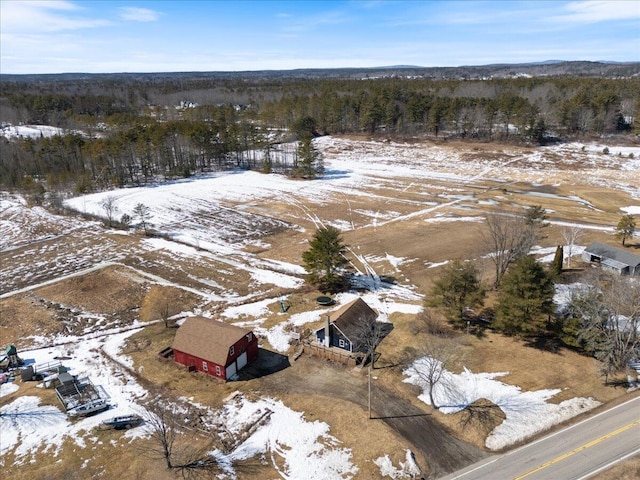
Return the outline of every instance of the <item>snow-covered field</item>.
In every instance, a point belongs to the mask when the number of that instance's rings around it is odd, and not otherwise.
[[[312,182],[300,182],[276,174],[268,175],[252,172],[221,173],[149,187],[123,189],[87,195],[68,200],[66,204],[75,210],[104,217],[105,212],[101,204],[109,196],[115,200],[118,214],[128,213],[134,220],[133,209],[139,202],[152,208],[151,224],[162,232],[176,232],[176,239],[228,253],[229,244],[239,247],[259,240],[255,234],[278,228],[295,228],[270,216],[261,217],[250,210],[254,203],[273,198],[290,206],[289,216],[309,216],[321,222],[300,200],[319,206],[347,191],[351,196],[375,199],[385,194],[381,190],[410,179],[419,184],[422,192],[433,191],[430,195],[436,202],[420,202],[431,206],[417,210],[413,215],[422,215],[428,222],[461,221],[479,221],[477,216],[461,217],[440,212],[444,207],[454,205],[478,206],[482,202],[471,195],[455,195],[455,189],[485,181],[507,182],[518,180],[536,185],[573,177],[564,170],[579,165],[582,182],[622,189],[640,202],[640,147],[612,148],[610,155],[602,155],[600,145],[583,151],[580,143],[545,147],[535,152],[505,153],[497,158],[495,154],[476,154],[471,158],[449,148],[379,142],[355,141],[330,137],[316,139],[317,148],[325,155],[326,173],[323,179]],[[394,211],[359,212],[371,222],[360,227],[401,220]],[[586,206],[589,202],[577,196],[557,197]],[[620,210],[639,209],[640,205],[620,205]],[[429,180],[446,181],[447,185],[429,184]],[[341,228],[354,228],[350,222],[342,222]],[[409,180],[403,188],[413,186]],[[221,224],[227,226],[218,231]],[[541,196],[553,194],[536,193]]]
[[[17,137],[32,138],[39,138],[43,137],[46,138],[58,135],[63,135],[66,133],[63,129],[56,127],[41,125],[19,125],[15,126],[11,125],[3,125],[0,129],[0,136],[10,139]]]
[[[301,312],[274,315],[273,306],[289,297],[279,290],[294,290],[302,285],[304,271],[298,260],[270,257],[270,238],[277,233],[300,234],[315,226],[333,223],[346,231],[379,228],[414,219],[444,229],[452,222],[481,223],[483,209],[512,201],[499,195],[489,199],[470,193],[468,187],[492,183],[527,182],[532,185],[567,181],[579,164],[583,183],[627,192],[632,200],[619,208],[620,212],[640,213],[640,148],[609,146],[610,154],[603,154],[604,145],[567,144],[495,155],[473,152],[459,153],[447,147],[350,140],[325,137],[316,140],[325,157],[327,175],[319,181],[305,182],[253,172],[220,173],[157,185],[96,193],[68,199],[65,205],[78,211],[104,217],[103,200],[114,197],[118,218],[125,213],[131,215],[138,202],[151,208],[151,225],[165,238],[141,238],[127,232],[105,230],[96,222],[54,215],[39,207],[29,207],[19,195],[0,194],[0,295],[1,300],[78,273],[118,263],[151,284],[176,286],[196,295],[203,302],[184,314],[215,314],[226,321],[252,328],[274,351],[289,352],[293,330],[318,322],[325,311],[312,306]],[[86,375],[109,394],[113,408],[95,416],[71,422],[58,408],[40,404],[37,396],[20,394],[15,383],[1,385],[0,396],[16,398],[0,407],[0,458],[13,450],[18,464],[30,461],[33,452],[43,449],[55,456],[67,438],[79,445],[94,441],[92,431],[105,418],[133,412],[148,415],[143,406],[148,394],[130,373],[131,360],[120,352],[126,338],[145,326],[136,322],[129,331],[92,331],[81,337],[42,338],[35,344],[54,346],[19,353],[28,363],[42,363],[60,356],[75,375]],[[319,420],[311,421],[276,398],[249,399],[239,394],[210,416],[231,431],[241,431],[258,416],[270,411],[268,419],[231,453],[215,452],[233,478],[233,461],[257,456],[268,459],[282,478],[332,479],[354,477],[360,469],[354,462],[351,447],[332,435],[328,424]],[[436,391],[443,412],[454,412],[482,397],[493,402],[506,414],[506,420],[487,438],[487,448],[501,449],[597,405],[593,399],[575,398],[556,405],[548,402],[558,390],[525,391],[497,380],[503,373],[473,373],[467,370],[457,374],[447,372],[446,387]],[[401,281],[387,284],[378,273],[380,264],[399,278],[403,267],[417,261],[390,251],[374,255],[350,245],[359,285],[366,293],[348,292],[336,296],[336,309],[360,295],[387,320],[395,313],[419,313],[423,298],[415,285]],[[414,457],[407,451],[406,461],[395,467],[387,455],[374,460],[382,477],[409,478],[416,473]],[[338,201],[344,204],[359,203],[345,218],[328,217],[321,210]],[[251,294],[241,294],[227,285],[224,277],[246,276]],[[425,359],[419,359],[405,373],[407,381],[425,387],[418,372]],[[190,280],[189,285],[175,283],[154,272],[159,266]],[[50,135],[52,130],[4,129],[3,135]],[[574,194],[560,199],[581,208],[594,209],[586,199]],[[556,247],[538,247],[534,253],[544,261],[551,261]],[[207,278],[184,265],[210,265],[215,274]],[[606,232],[612,227],[579,221],[566,223]],[[413,192],[411,197],[395,199],[396,188]],[[126,440],[145,433],[144,427],[126,432]],[[434,269],[447,262],[421,262]],[[583,247],[575,247],[572,254],[578,255]]]

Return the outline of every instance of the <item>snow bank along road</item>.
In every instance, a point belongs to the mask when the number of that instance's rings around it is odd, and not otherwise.
[[[464,469],[442,478],[441,480],[493,480],[497,479],[532,480],[541,480],[553,478],[567,480],[583,480],[627,458],[640,453],[640,395],[636,395],[633,399],[604,411],[569,427],[549,435],[513,451],[497,456],[490,457]]]

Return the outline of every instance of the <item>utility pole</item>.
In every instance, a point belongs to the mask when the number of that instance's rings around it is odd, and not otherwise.
[[[373,418],[372,417],[371,410],[371,363],[370,361],[368,368],[368,411],[369,419]]]

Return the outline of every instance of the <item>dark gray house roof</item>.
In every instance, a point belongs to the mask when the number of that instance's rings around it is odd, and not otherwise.
[[[357,299],[347,304],[331,314],[330,319],[334,326],[338,328],[346,338],[355,343],[361,335],[363,330],[366,326],[375,324],[378,314],[365,302],[360,298]]]
[[[631,274],[640,273],[640,255],[629,252],[629,251],[603,244],[596,242],[594,242],[585,249],[584,254],[586,254],[585,259],[588,257],[594,256],[599,258],[602,264],[620,270],[629,267]]]
[[[315,331],[316,340],[323,345],[328,346],[341,348],[353,352],[358,351],[360,342],[369,332],[373,331],[378,315],[369,305],[360,298],[357,299],[345,305],[328,315],[324,316],[325,325]]]

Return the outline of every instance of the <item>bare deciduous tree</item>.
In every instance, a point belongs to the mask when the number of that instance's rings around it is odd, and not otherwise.
[[[571,307],[574,315],[582,320],[578,338],[584,345],[602,364],[602,371],[607,382],[610,374],[622,370],[627,366],[627,362],[640,356],[640,283],[631,278],[599,271],[594,277],[588,280],[588,286],[574,292],[571,301]]]
[[[469,427],[479,429],[487,436],[499,425],[502,424],[506,417],[503,410],[499,406],[488,400],[484,399],[480,399],[468,405],[461,411],[460,423],[463,428]]]
[[[364,362],[370,360],[371,367],[375,369],[376,350],[380,343],[389,333],[393,328],[393,324],[386,322],[374,321],[372,322],[362,319],[357,326],[356,340],[355,341],[358,351],[365,354]]]
[[[460,359],[460,347],[459,342],[455,339],[429,338],[421,351],[424,356],[416,361],[412,369],[415,374],[426,384],[431,405],[438,410],[442,406],[437,403],[435,394],[435,390],[438,385],[446,389],[452,387],[447,383],[446,374]]]
[[[574,254],[576,244],[582,240],[584,233],[583,229],[577,226],[570,226],[562,229],[562,236],[564,240],[566,245],[565,252],[567,256],[567,267],[571,269],[572,258],[573,252]]]
[[[528,254],[537,239],[539,226],[534,222],[528,222],[526,218],[521,216],[503,213],[495,213],[486,216],[487,231],[483,233],[484,242],[490,251],[490,258],[495,267],[495,286],[499,285],[509,265],[519,258]]]
[[[220,472],[220,467],[216,458],[208,453],[214,449],[214,442],[210,440],[203,441],[198,448],[198,442],[194,442],[193,435],[185,435],[185,427],[184,422],[185,412],[177,405],[157,397],[148,407],[148,414],[145,419],[146,429],[151,438],[151,446],[143,452],[151,458],[161,459],[165,462],[167,469],[172,470],[180,474],[183,479],[211,478]]]
[[[115,196],[109,195],[102,200],[100,204],[104,211],[106,216],[109,227],[113,226],[118,210],[117,203],[117,199]]]
[[[177,407],[170,405],[162,405],[160,400],[157,400],[148,407],[149,413],[145,419],[146,430],[150,435],[154,444],[149,452],[164,460],[168,469],[173,469],[174,446],[179,429]]]
[[[454,333],[450,325],[442,313],[436,309],[425,307],[421,312],[416,315],[412,333],[416,334],[422,331],[430,335],[441,337],[450,337]]]
[[[393,324],[387,322],[371,321],[365,318],[361,318],[356,324],[356,349],[365,355],[362,363],[366,363],[368,359],[368,407],[369,419],[372,419],[371,408],[371,379],[372,371],[375,367],[376,354],[376,350],[380,343],[384,338],[393,328]]]
[[[146,321],[160,319],[165,323],[165,328],[170,326],[169,318],[173,315],[179,312],[179,307],[180,301],[175,292],[171,287],[158,285],[153,285],[146,294],[141,304],[140,315],[141,319]]]
[[[157,307],[158,311],[159,314],[163,321],[165,325],[165,329],[169,327],[169,320],[170,304],[168,299],[163,299],[165,300],[161,300]]]

